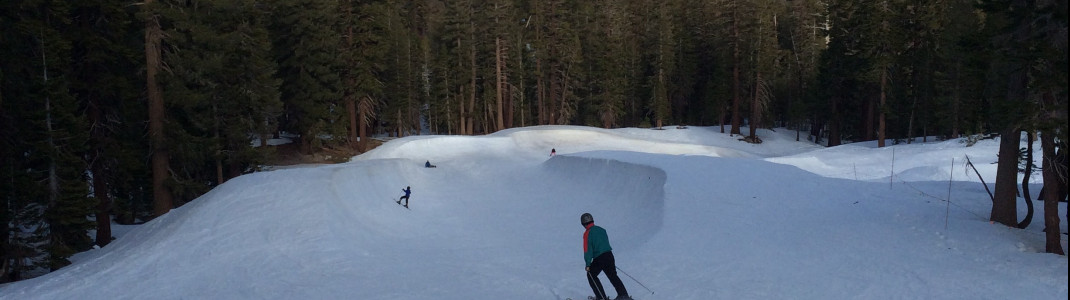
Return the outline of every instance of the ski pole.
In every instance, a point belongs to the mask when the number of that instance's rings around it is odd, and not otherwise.
[[[616,267],[617,269],[618,270],[634,281],[641,285],[643,287],[648,291],[650,291],[652,295],[654,295],[654,291],[651,290],[642,283],[637,280],[626,272],[618,267]]]
[[[598,280],[597,278],[593,278],[592,273],[591,275],[590,271],[586,271],[588,278],[591,282],[596,288],[599,287],[600,284],[594,280]],[[598,292],[602,295],[597,295],[599,296],[603,299],[608,299],[607,294],[606,296],[604,290],[600,289]]]

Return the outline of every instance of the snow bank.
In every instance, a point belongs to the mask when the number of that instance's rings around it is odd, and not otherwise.
[[[105,248],[77,255],[73,265],[44,276],[0,287],[0,299],[583,299],[591,293],[583,273],[580,214],[589,211],[608,232],[619,267],[657,292],[652,294],[626,276],[623,281],[637,299],[1067,299],[1067,259],[1039,252],[1044,244],[1040,221],[1023,231],[989,223],[985,217],[990,205],[982,187],[973,182],[954,182],[948,203],[948,181],[936,180],[950,171],[950,157],[969,154],[982,169],[999,145],[983,141],[973,148],[948,142],[896,146],[894,150],[855,145],[824,148],[794,141],[792,131],[759,131],[765,143],[753,146],[719,133],[716,128],[607,130],[572,126],[546,126],[508,130],[482,137],[423,136],[395,139],[344,164],[271,171],[237,177],[190,203],[129,232]],[[413,188],[409,210],[394,203],[406,185]],[[896,151],[895,181],[885,181],[892,168],[884,168],[892,151]],[[427,159],[439,168],[422,168]]]

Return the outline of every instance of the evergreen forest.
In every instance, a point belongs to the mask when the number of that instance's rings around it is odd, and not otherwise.
[[[796,138],[828,146],[875,139],[879,144],[920,142],[932,139],[1001,137],[1000,173],[993,198],[992,221],[1016,227],[1016,182],[1022,138],[1039,141],[1044,153],[1043,182],[1059,182],[1045,191],[1048,202],[1066,198],[1067,84],[1067,1],[1049,0],[179,0],[109,1],[103,0],[0,0],[0,205],[0,283],[30,278],[67,266],[71,255],[111,242],[111,225],[144,223],[194,199],[231,178],[260,170],[278,156],[267,140],[287,135],[301,153],[327,152],[354,155],[374,147],[372,136],[398,137],[417,134],[480,135],[516,127],[540,125],[578,125],[600,127],[718,126],[743,142],[762,143],[755,129],[796,130]]]

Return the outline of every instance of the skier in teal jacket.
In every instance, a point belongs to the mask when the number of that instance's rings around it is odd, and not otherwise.
[[[584,256],[588,281],[592,289],[595,294],[594,299],[602,300],[607,298],[605,291],[600,281],[597,276],[604,271],[617,293],[617,300],[631,299],[625,287],[616,273],[615,261],[606,231],[602,228],[594,225],[593,216],[588,213],[581,214],[581,223],[586,229],[583,236]]]

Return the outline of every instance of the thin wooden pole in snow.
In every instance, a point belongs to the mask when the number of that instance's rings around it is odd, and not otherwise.
[[[945,213],[945,233],[948,229],[949,209],[951,198],[951,194],[953,175],[954,171],[955,159],[953,158],[952,160],[951,175],[949,178],[949,185],[947,198],[947,202],[946,206],[947,206]]]
[[[889,180],[889,185],[890,189],[892,188],[894,175],[894,171],[895,153],[895,148],[893,147],[891,166],[891,168]]]

